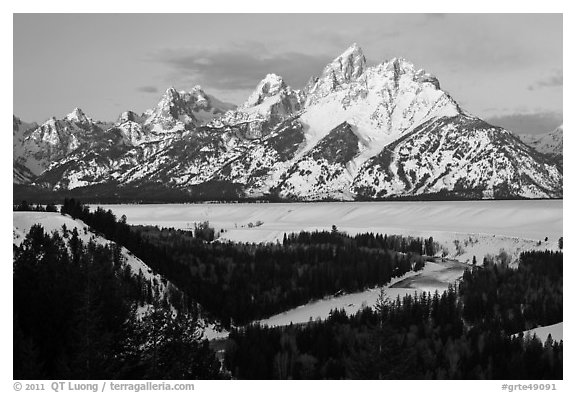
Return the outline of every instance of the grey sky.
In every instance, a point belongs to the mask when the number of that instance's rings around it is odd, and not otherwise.
[[[535,133],[553,129],[562,122],[562,16],[558,14],[219,14],[15,14],[14,19],[14,113],[26,121],[43,121],[52,116],[61,117],[77,106],[97,120],[115,120],[124,109],[140,112],[155,105],[166,88],[188,89],[198,84],[221,100],[241,104],[266,73],[274,72],[281,75],[295,88],[299,88],[312,76],[320,73],[324,65],[355,41],[361,46],[369,62],[375,64],[393,57],[404,57],[437,76],[442,85],[467,111],[515,131]]]

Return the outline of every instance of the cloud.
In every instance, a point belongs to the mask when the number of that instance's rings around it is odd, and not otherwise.
[[[141,86],[136,89],[138,91],[146,93],[156,93],[158,92],[158,88],[154,86],[151,86],[147,85],[145,86]]]
[[[446,14],[444,13],[424,13],[425,17],[431,19],[442,19],[446,17]]]
[[[306,33],[307,38],[314,42],[319,42],[322,49],[333,49],[337,52],[342,51],[355,41],[362,47],[366,46],[370,46],[374,44],[382,44],[382,40],[393,39],[399,37],[402,31],[400,27],[395,24],[387,24],[374,27],[363,27],[353,26],[336,29],[328,27],[320,27],[311,31]],[[335,51],[333,54],[336,55]]]
[[[552,74],[546,77],[536,81],[536,82],[528,87],[529,90],[535,90],[548,87],[556,87],[563,86],[563,74],[562,70],[555,70]]]
[[[244,43],[232,48],[202,49],[166,49],[152,55],[153,59],[169,66],[173,73],[172,78],[181,81],[193,81],[206,87],[224,90],[240,90],[252,88],[269,73],[275,73],[285,78],[286,82],[296,88],[302,87],[312,75],[318,75],[324,67],[332,58],[326,55],[318,54],[308,54],[296,52],[270,53],[263,45],[255,43]]]
[[[502,127],[517,134],[540,134],[550,132],[563,123],[563,116],[561,113],[549,112],[542,112],[540,113],[533,113],[525,114],[519,113],[492,117],[485,119],[488,123]]]

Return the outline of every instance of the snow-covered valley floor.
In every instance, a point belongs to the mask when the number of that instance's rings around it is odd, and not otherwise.
[[[504,249],[514,260],[523,250],[540,249],[558,249],[558,239],[562,236],[563,200],[520,200],[516,201],[449,201],[427,202],[342,202],[298,203],[250,203],[192,204],[102,205],[105,209],[111,209],[117,216],[126,215],[128,224],[141,225],[154,225],[187,229],[193,228],[195,223],[207,221],[220,232],[220,240],[251,242],[272,242],[281,241],[284,233],[306,230],[329,230],[334,225],[350,234],[369,232],[432,237],[444,247],[449,258],[470,263],[475,255],[480,264],[485,254],[497,255]]]

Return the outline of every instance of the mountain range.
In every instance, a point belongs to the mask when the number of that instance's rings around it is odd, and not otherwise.
[[[370,67],[360,47],[354,43],[299,90],[291,88],[280,75],[267,74],[243,104],[237,107],[219,100],[197,86],[188,92],[168,88],[156,107],[141,114],[126,111],[113,123],[95,121],[78,108],[61,119],[52,118],[40,125],[25,123],[13,116],[13,179],[16,189],[25,192],[69,192],[109,198],[177,200],[227,199],[318,200],[348,200],[452,198],[496,199],[509,198],[561,198],[563,190],[562,157],[562,127],[543,137],[517,136],[505,129],[491,125],[466,111],[442,88],[437,78],[403,58],[394,58]]]
[[[541,135],[523,134],[519,135],[521,140],[526,144],[530,146],[554,160],[561,166],[563,165],[563,125],[560,126],[548,133]]]

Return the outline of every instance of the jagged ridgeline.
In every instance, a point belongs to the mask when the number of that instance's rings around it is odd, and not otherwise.
[[[139,115],[130,111],[122,113],[115,123],[95,121],[77,108],[62,119],[52,118],[39,126],[13,118],[15,198],[58,192],[103,200],[145,200],[174,201],[215,199],[336,200],[408,198],[417,199],[442,198],[561,198],[563,191],[561,127],[546,138],[518,138],[505,129],[491,125],[464,110],[441,86],[437,78],[404,59],[396,58],[369,67],[359,46],[354,44],[329,64],[301,90],[291,88],[281,76],[269,73],[256,87],[245,103],[238,107],[225,103],[206,93],[198,85],[190,91],[167,90],[156,107]],[[133,190],[148,190],[145,196]]]

